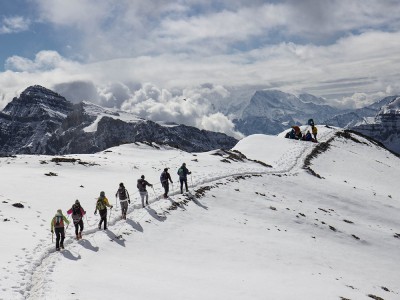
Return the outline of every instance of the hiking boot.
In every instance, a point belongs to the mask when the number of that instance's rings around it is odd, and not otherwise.
[[[107,230],[107,227],[104,227],[104,230]]]
[[[98,225],[98,229],[101,229],[101,225]]]
[[[59,248],[64,249],[64,246],[62,245],[59,246],[61,247]]]
[[[56,248],[56,251],[60,251],[60,248]]]
[[[79,240],[79,235],[76,235],[76,240]]]
[[[82,232],[80,232],[79,235],[79,239],[82,239]]]

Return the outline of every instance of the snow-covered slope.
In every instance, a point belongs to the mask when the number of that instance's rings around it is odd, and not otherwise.
[[[398,299],[400,295],[400,274],[398,270],[400,234],[400,189],[397,184],[400,173],[400,159],[362,137],[318,125],[320,144],[285,139],[281,136],[254,135],[241,140],[231,152],[216,151],[194,154],[161,147],[157,149],[141,144],[122,145],[97,154],[67,156],[80,161],[53,163],[50,156],[19,156],[0,159],[1,172],[8,175],[0,182],[0,213],[2,220],[2,244],[0,248],[0,299],[161,299],[342,299],[368,299],[368,295],[385,299]],[[77,198],[88,213],[85,219],[84,240],[74,241],[72,225],[67,230],[66,248],[62,253],[55,252],[51,242],[50,221],[56,210],[69,208]],[[116,209],[112,210],[109,231],[97,230],[98,217],[93,215],[95,199],[102,189]],[[127,222],[120,219],[115,193],[120,182],[124,182],[132,199]],[[135,183],[142,173],[155,188],[149,190],[151,205],[145,209],[141,209]],[[163,167],[170,167],[174,184],[169,200],[158,200],[161,190],[158,177]],[[190,195],[178,194],[176,170],[183,161],[193,173],[189,178]],[[305,162],[320,178],[313,176],[304,168]],[[15,202],[23,203],[24,208],[12,207]],[[243,160],[237,151],[245,154],[249,160]],[[273,167],[268,167],[256,161],[261,161]]]

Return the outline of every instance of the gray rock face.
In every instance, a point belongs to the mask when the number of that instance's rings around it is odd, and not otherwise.
[[[19,98],[14,98],[4,109],[0,114],[0,153],[6,154],[25,153],[29,154],[38,153],[48,153],[47,141],[59,129],[62,122],[72,110],[72,104],[68,102],[65,98],[49,90],[39,86],[31,86],[22,93]]]
[[[34,86],[26,89],[19,97],[12,100],[0,114],[0,151],[3,155],[16,154],[47,154],[94,153],[108,148],[126,143],[140,142],[153,143],[175,147],[190,152],[195,152],[207,151],[220,148],[230,149],[236,144],[237,140],[224,134],[202,130],[184,125],[170,126],[162,126],[154,122],[138,118],[125,112],[110,110],[85,102],[74,105],[61,96],[41,86]]]

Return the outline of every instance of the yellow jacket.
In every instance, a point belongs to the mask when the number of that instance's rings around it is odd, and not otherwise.
[[[105,209],[107,207],[111,207],[112,209],[112,207],[109,203],[107,198],[105,197],[99,197],[96,204],[96,208],[95,212],[97,212],[98,209],[99,211]]]
[[[312,128],[312,132],[313,134],[317,134],[318,131],[316,126],[313,126]]]

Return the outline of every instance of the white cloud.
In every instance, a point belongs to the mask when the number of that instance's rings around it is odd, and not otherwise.
[[[122,107],[143,116],[158,120],[176,121],[190,125],[213,126],[213,120],[221,121],[229,129],[229,122],[222,121],[212,106],[216,100],[229,104],[230,95],[225,86],[260,85],[272,87],[286,91],[301,91],[323,96],[338,106],[357,107],[381,95],[400,92],[400,57],[399,6],[396,1],[354,1],[274,1],[270,3],[260,0],[247,1],[233,0],[222,0],[217,3],[197,0],[166,1],[58,0],[35,0],[41,20],[54,30],[60,29],[66,33],[66,51],[71,51],[71,56],[63,56],[55,51],[39,51],[33,60],[18,56],[12,56],[6,60],[6,71],[0,74],[0,84],[5,99],[2,104],[29,85],[38,84],[57,89],[75,101],[90,100],[105,106]],[[80,57],[79,63],[69,57]],[[294,35],[297,42],[291,40]]]
[[[28,30],[30,25],[30,20],[25,18],[21,16],[16,16],[12,17],[4,18],[3,19],[0,25],[0,34],[7,34],[16,33]]]
[[[240,139],[244,137],[241,133],[234,131],[234,125],[231,120],[229,120],[226,116],[221,113],[215,113],[207,116],[203,116],[199,122],[198,127],[201,128],[212,131],[225,133],[238,139]]]
[[[5,68],[10,70],[22,72],[40,72],[60,68],[64,68],[76,64],[71,61],[69,61],[61,56],[58,52],[54,51],[41,51],[36,54],[34,61],[32,60],[18,56],[13,56],[7,59],[5,63]]]

